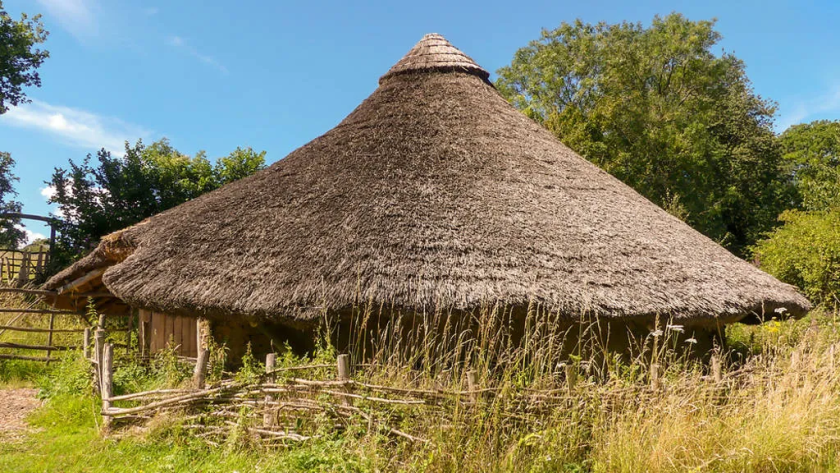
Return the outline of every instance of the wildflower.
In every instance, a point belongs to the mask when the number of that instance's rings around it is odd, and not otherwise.
[[[684,326],[682,325],[668,325],[667,328],[669,330],[681,333],[685,332],[684,331]]]
[[[661,330],[656,330],[651,333],[651,335],[654,337],[658,337],[664,334],[663,333]]]
[[[775,309],[774,308],[774,312],[779,314],[782,315],[788,311],[785,307],[779,307]]]
[[[698,343],[696,339],[692,337],[685,340],[685,343],[694,344]]]

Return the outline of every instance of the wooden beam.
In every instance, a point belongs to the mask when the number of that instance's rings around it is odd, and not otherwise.
[[[59,288],[57,291],[58,294],[63,294],[64,292],[71,291],[95,279],[100,276],[104,273],[106,268],[98,268],[89,272],[85,275]]]
[[[45,362],[50,360],[45,357],[38,357],[28,356],[9,354],[0,354],[0,359],[24,360],[31,361],[38,361]]]
[[[50,217],[46,217],[30,214],[21,213],[13,212],[5,212],[0,214],[0,218],[18,218],[23,219],[34,220],[48,223],[55,222],[61,222],[61,220],[56,218]]]
[[[5,325],[0,325],[0,330],[5,330],[23,332],[27,332],[46,333],[50,332],[57,333],[82,333],[86,329],[55,329],[51,330],[47,328],[21,327]]]
[[[33,314],[44,314],[67,315],[81,315],[77,312],[68,311],[45,309],[26,309],[4,308],[0,308],[0,313],[10,313]]]
[[[0,288],[0,293],[18,293],[34,295],[45,296],[55,296],[59,294],[56,291],[40,290],[35,289],[13,288]]]
[[[61,346],[49,346],[35,345],[21,344],[9,342],[0,342],[0,348],[22,349],[31,350],[53,351],[64,350],[68,350],[73,349],[73,347]]]

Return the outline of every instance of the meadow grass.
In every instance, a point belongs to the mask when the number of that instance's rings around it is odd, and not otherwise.
[[[34,430],[23,441],[0,446],[0,471],[515,471],[519,472],[840,471],[840,344],[840,332],[835,311],[818,310],[802,321],[771,321],[761,326],[732,326],[727,333],[729,350],[723,353],[723,383],[713,383],[706,365],[681,353],[666,337],[644,340],[636,357],[571,357],[564,360],[580,368],[581,378],[571,396],[564,393],[565,381],[555,359],[562,334],[551,333],[534,320],[531,333],[514,348],[500,326],[483,326],[469,337],[456,327],[444,330],[439,338],[398,339],[385,333],[371,346],[370,363],[355,376],[372,383],[404,388],[464,389],[466,369],[477,369],[480,385],[496,388],[496,395],[484,397],[475,404],[440,410],[395,406],[378,412],[400,429],[430,441],[424,444],[396,438],[361,421],[339,429],[325,421],[314,439],[284,447],[267,448],[238,437],[235,429],[217,446],[210,446],[182,428],[178,416],[159,417],[145,429],[125,428],[105,438],[99,433],[98,400],[92,396],[85,364],[70,354],[61,363],[35,374],[13,364],[2,364],[0,371],[9,379],[33,379],[46,403],[29,418]],[[189,371],[166,352],[148,367],[122,360],[114,377],[118,393],[182,384]],[[646,374],[652,357],[664,367],[661,390],[649,390]],[[245,380],[261,367],[253,360],[237,375]],[[305,364],[313,361],[286,355],[279,365]],[[319,362],[334,360],[335,351],[327,347],[317,354]],[[537,395],[556,392],[564,400],[543,403]]]

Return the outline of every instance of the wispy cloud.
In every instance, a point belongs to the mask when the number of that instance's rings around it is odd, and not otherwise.
[[[155,7],[148,7],[143,10],[143,13],[148,16],[152,16],[157,14],[158,12],[159,14],[159,8]]]
[[[224,74],[228,74],[228,69],[216,59],[212,56],[200,53],[196,48],[191,45],[183,38],[179,36],[171,36],[168,41],[170,45],[183,51],[204,63],[215,68]]]
[[[102,116],[85,110],[53,105],[33,99],[32,103],[15,107],[0,117],[0,124],[38,130],[67,144],[92,151],[104,148],[118,155],[123,155],[125,141],[133,142],[139,138],[149,138],[151,131],[137,125],[130,124],[116,118]]]
[[[98,35],[98,24],[95,17],[96,6],[93,0],[37,0],[51,18],[56,20],[67,30],[77,38],[82,39]]]
[[[796,103],[791,107],[791,111],[787,113],[782,109],[781,118],[776,125],[777,131],[782,132],[791,126],[800,123],[810,118],[819,118],[818,115],[830,112],[840,111],[840,85],[837,85],[829,92],[819,97],[807,100],[803,100]]]

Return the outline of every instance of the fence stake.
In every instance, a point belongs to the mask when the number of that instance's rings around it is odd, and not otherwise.
[[[722,378],[721,359],[717,354],[713,354],[711,360],[711,366],[712,376],[715,383],[718,384],[722,382]]]
[[[470,391],[470,397],[474,402],[478,400],[478,395],[476,392],[478,384],[477,379],[477,370],[469,370],[467,373],[467,383],[468,391]]]
[[[132,333],[134,326],[134,320],[135,312],[136,311],[132,310],[128,317],[128,329],[126,333],[126,351],[129,355],[131,352],[131,347]]]
[[[105,314],[100,314],[99,317],[98,324],[98,328],[104,330],[106,321]]]
[[[55,314],[50,314],[48,339],[47,346],[53,346],[53,333],[55,317]],[[49,360],[51,357],[51,350],[47,350],[47,360],[46,365],[49,365]]]
[[[650,364],[650,385],[651,389],[655,390],[659,390],[661,384],[660,381],[660,364]]]
[[[210,353],[208,349],[205,348],[198,351],[198,356],[194,373],[194,384],[196,388],[200,390],[205,388],[206,376]]]
[[[113,345],[109,343],[104,346],[103,356],[102,377],[102,389],[103,423],[103,427],[107,433],[110,428],[112,417],[108,414],[112,403],[110,399],[113,395]]]
[[[90,347],[91,341],[91,330],[89,326],[84,329],[83,342],[83,349],[84,357],[87,361],[91,359]]]
[[[271,394],[266,394],[265,398],[266,406],[266,411],[264,415],[263,422],[265,427],[270,427],[274,425],[274,415],[269,407],[271,402],[275,401],[275,396]],[[270,353],[266,355],[265,367],[266,373],[271,373],[276,367],[276,353]],[[269,383],[273,383],[275,379],[275,375],[271,374],[268,374],[265,380]]]
[[[350,364],[350,354],[340,354],[337,359],[338,380],[343,381],[349,381],[351,373]],[[342,404],[348,406],[353,404],[350,399],[346,397],[342,397]],[[345,386],[344,390],[349,392],[349,386]]]
[[[576,385],[577,379],[577,372],[576,367],[572,364],[566,364],[564,367],[568,389],[570,393],[574,391]]]
[[[105,342],[105,331],[101,329],[97,329],[95,333],[95,351],[94,356],[95,362],[94,373],[94,387],[97,393],[101,393],[101,382],[102,378],[101,376],[103,351]]]

